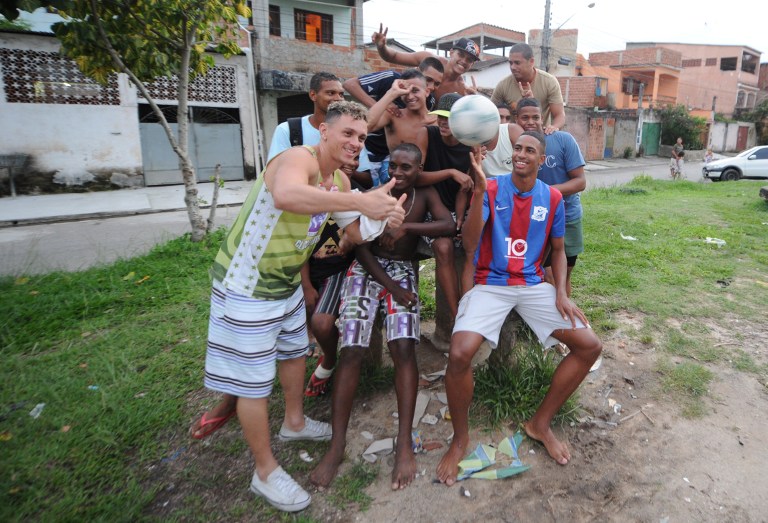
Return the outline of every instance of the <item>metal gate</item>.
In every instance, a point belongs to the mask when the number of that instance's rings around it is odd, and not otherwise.
[[[742,151],[747,149],[747,141],[748,137],[749,127],[745,126],[739,126],[737,134],[737,144],[736,151]]]
[[[196,171],[197,181],[209,181],[214,174],[216,165],[221,164],[221,179],[226,180],[244,180],[243,150],[240,124],[231,115],[213,108],[190,108],[192,116],[189,126],[189,154]],[[171,147],[164,130],[159,123],[148,123],[157,118],[147,117],[140,125],[140,131],[145,184],[149,186],[181,184],[182,180],[178,158]],[[175,122],[175,107],[162,109],[169,116],[169,120]],[[170,123],[171,131],[177,135],[179,126],[175,123]]]
[[[641,146],[644,152],[644,156],[653,156],[658,154],[659,148],[661,124],[657,122],[653,123],[643,122],[642,141]]]

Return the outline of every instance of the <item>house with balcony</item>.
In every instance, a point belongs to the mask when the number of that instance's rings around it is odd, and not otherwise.
[[[373,68],[365,59],[367,55],[364,43],[370,37],[363,33],[362,7],[365,0],[326,0],[322,2],[290,0],[253,0],[249,2],[253,15],[248,22],[252,37],[253,57],[257,74],[258,104],[264,139],[261,145],[265,153],[268,149],[270,140],[276,126],[290,117],[304,115],[313,112],[313,106],[307,95],[310,77],[318,71],[330,72],[344,79],[370,72]]]
[[[626,45],[626,51],[653,48],[663,48],[680,54],[681,58],[677,94],[677,103],[684,104],[691,111],[713,111],[728,117],[736,117],[740,112],[752,110],[756,105],[759,93],[759,65],[761,52],[750,47],[738,45],[687,44],[666,42],[633,42]]]
[[[682,56],[680,52],[662,47],[642,47],[609,52],[591,53],[587,62],[581,66],[580,73],[584,76],[598,76],[607,79],[607,106],[617,109],[629,109],[648,108],[678,104],[678,89],[680,82],[680,73],[682,69]]]

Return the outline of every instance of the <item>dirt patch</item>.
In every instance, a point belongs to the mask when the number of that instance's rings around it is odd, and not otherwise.
[[[707,401],[707,416],[696,420],[682,418],[679,405],[660,393],[656,350],[625,335],[642,327],[642,316],[617,314],[615,318],[619,326],[605,342],[603,367],[589,375],[579,391],[584,414],[574,426],[558,427],[556,432],[567,441],[574,459],[566,468],[555,464],[540,445],[524,439],[520,459],[533,468],[519,476],[499,481],[468,480],[461,483],[472,495],[460,496],[458,485],[450,488],[433,483],[436,467],[452,432],[450,423],[442,420],[435,425],[419,424],[425,440],[443,443],[444,447],[417,456],[419,476],[411,487],[399,492],[390,491],[392,456],[381,458],[377,478],[365,492],[374,499],[366,512],[359,512],[355,506],[340,507],[331,500],[335,487],[326,492],[313,492],[313,502],[304,515],[319,521],[423,522],[498,521],[702,521],[767,522],[765,458],[768,441],[768,391],[764,375],[736,370],[725,360],[707,366],[716,374]],[[173,516],[192,519],[253,521],[264,520],[264,509],[253,511],[256,503],[247,489],[253,463],[235,421],[205,442],[191,442],[183,430],[169,438],[169,452],[183,448],[173,459],[151,464],[157,494],[147,513],[152,517]],[[348,434],[348,457],[339,472],[346,473],[370,442],[360,433],[366,430],[379,439],[396,435],[395,396],[389,391],[356,400]],[[747,351],[756,361],[765,362],[768,355],[759,341],[768,338],[768,328],[758,322],[740,320],[738,331],[709,325],[711,343]],[[278,460],[293,465],[296,479],[307,488],[310,465],[298,462],[299,447],[319,459],[326,445],[282,445],[273,440]],[[425,341],[418,349],[420,373],[425,374],[445,368],[446,357]],[[511,426],[495,431],[472,428],[472,442],[494,444],[517,429]],[[328,420],[329,402],[324,400],[312,405],[315,416]],[[440,401],[433,397],[426,411],[439,416]],[[445,391],[440,380],[421,389],[434,393]],[[200,411],[200,396],[191,399],[190,412]]]

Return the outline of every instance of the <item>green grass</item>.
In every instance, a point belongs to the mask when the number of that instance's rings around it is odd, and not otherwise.
[[[420,261],[419,280],[419,288],[420,314],[422,319],[431,320],[435,318],[436,309],[435,296],[436,283],[435,272],[435,260],[432,258],[426,260]]]
[[[487,424],[497,427],[504,423],[511,421],[519,423],[531,418],[545,396],[559,360],[554,350],[544,352],[530,329],[522,323],[518,328],[515,346],[510,350],[496,349],[488,363],[475,372],[475,397],[471,412],[474,423]],[[568,422],[575,419],[578,408],[578,395],[573,395],[566,402],[556,417],[555,422]],[[498,394],[501,389],[504,393]],[[505,362],[498,359],[504,358]]]
[[[332,505],[341,510],[348,510],[351,503],[357,504],[358,510],[363,511],[368,509],[373,498],[364,492],[364,489],[374,482],[378,473],[378,466],[369,464],[362,462],[356,462],[348,472],[340,476],[334,481],[331,491],[328,496],[328,499]]]
[[[168,478],[153,476],[152,467],[176,452],[190,420],[199,412],[209,297],[208,270],[222,237],[221,232],[196,245],[181,237],[155,249],[149,255],[82,272],[0,279],[0,344],[4,361],[0,406],[0,521],[98,520],[140,521],[153,518],[152,502],[170,482],[185,481],[205,492],[218,486],[207,476],[203,461]],[[761,182],[706,184],[636,180],[628,191],[600,188],[584,193],[586,250],[574,273],[574,298],[600,334],[617,329],[616,312],[625,311],[643,316],[643,324],[628,335],[655,347],[666,357],[684,360],[663,372],[665,390],[676,399],[678,383],[697,400],[685,404],[687,415],[706,410],[700,393],[688,385],[708,378],[699,369],[713,373],[729,359],[736,370],[760,375],[761,384],[768,369],[738,351],[716,357],[705,342],[711,324],[727,327],[734,318],[758,322],[768,305],[764,286],[768,269],[768,207],[756,196]],[[507,399],[487,406],[481,398],[499,396],[498,389],[533,373],[536,380],[520,384],[518,393],[531,405],[536,405],[537,383],[548,383],[549,357],[536,352],[519,360],[528,367],[517,375],[488,371],[478,374],[477,406],[491,413],[488,421],[527,418],[526,411],[513,411]],[[168,517],[172,520],[238,519],[243,514],[262,520],[288,520],[249,496],[224,511],[209,499],[193,493],[185,496],[183,508]],[[208,459],[248,456],[244,442],[220,439],[200,452]],[[426,316],[434,308],[430,260],[422,273],[420,293]],[[392,388],[391,370],[384,369],[365,382],[363,394]],[[291,446],[286,469],[303,474],[311,467],[297,458]],[[307,401],[307,412],[328,411],[328,399]],[[219,470],[213,476],[230,488],[242,488],[241,477],[231,485]],[[272,420],[280,421],[280,398],[270,404]],[[46,403],[40,418],[34,420],[28,414],[37,403]],[[723,248],[703,243],[706,236],[727,240]],[[316,456],[324,450],[323,444],[303,447]],[[636,242],[621,239],[620,233],[639,238]],[[725,288],[716,283],[726,278],[733,282]],[[350,493],[362,491],[362,486],[351,486]]]
[[[723,288],[717,284],[717,280],[740,278],[764,279],[768,258],[768,231],[762,223],[768,221],[768,207],[756,196],[761,183],[709,184],[657,181],[640,176],[627,188],[644,190],[638,194],[615,189],[593,189],[583,195],[585,250],[573,275],[574,297],[582,307],[589,311],[592,324],[600,331],[613,312],[624,309],[639,311],[650,316],[650,321],[657,326],[664,318],[673,317],[687,320],[717,318],[739,313],[746,308],[764,309],[768,302],[768,293],[733,285]],[[727,240],[722,248],[704,242],[706,236]],[[638,238],[634,242],[622,239],[621,234]]]
[[[669,393],[673,393],[682,404],[682,413],[685,417],[694,418],[703,416],[706,412],[706,408],[703,402],[703,396],[707,394],[709,384],[714,378],[714,373],[704,366],[690,362],[685,362],[675,365],[666,360],[661,360],[657,368],[662,375],[662,391]]]
[[[144,483],[146,465],[172,453],[161,434],[188,422],[183,408],[185,395],[200,387],[208,295],[207,269],[222,237],[217,235],[196,246],[184,238],[156,248],[151,255],[80,273],[54,273],[38,277],[1,280],[0,339],[5,363],[0,406],[23,403],[23,407],[8,414],[1,427],[12,439],[3,442],[0,484],[0,519],[7,521],[32,518],[57,519],[65,515],[74,519],[137,519],[156,492]],[[38,420],[27,414],[38,402],[46,405]]]

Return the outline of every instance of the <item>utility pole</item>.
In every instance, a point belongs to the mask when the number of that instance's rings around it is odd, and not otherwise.
[[[549,67],[549,51],[551,38],[550,23],[550,14],[551,0],[546,0],[545,7],[545,13],[542,37],[540,68],[548,73]]]
[[[638,112],[637,110],[638,118],[636,134],[636,145],[635,150],[638,155],[642,147],[643,117],[643,109],[642,105],[643,101],[644,91],[645,84],[641,82],[639,85],[639,89]]]
[[[708,124],[707,149],[712,149],[712,129],[715,123],[716,107],[717,96],[713,96],[710,118]]]

